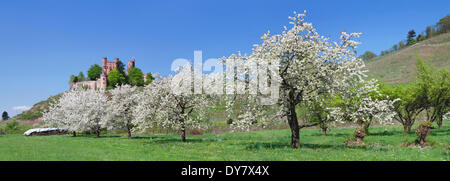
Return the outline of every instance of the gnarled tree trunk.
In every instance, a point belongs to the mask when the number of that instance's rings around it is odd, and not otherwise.
[[[288,123],[290,127],[291,131],[291,147],[294,148],[299,148],[300,146],[300,130],[299,126],[296,112],[295,107],[296,105],[294,101],[295,98],[293,94],[293,92],[292,90],[289,94],[291,100],[288,102],[287,109],[287,115]]]
[[[356,140],[356,144],[361,144],[363,142],[363,138],[366,136],[365,129],[363,128],[359,128],[355,130],[354,135]]]
[[[427,121],[421,124],[420,124],[416,131],[416,133],[418,137],[418,142],[420,146],[423,146],[426,142],[426,136],[430,134],[430,130],[432,127],[432,123]]]
[[[298,126],[298,122],[294,121],[296,122],[292,122],[292,124],[290,124],[291,130],[291,147],[294,148],[299,148],[300,146],[300,130]]]

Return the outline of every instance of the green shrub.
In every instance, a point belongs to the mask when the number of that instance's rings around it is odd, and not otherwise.
[[[18,122],[14,120],[14,121],[9,122],[4,125],[1,128],[0,126],[0,130],[9,134],[22,134],[26,131],[32,127],[21,124]]]

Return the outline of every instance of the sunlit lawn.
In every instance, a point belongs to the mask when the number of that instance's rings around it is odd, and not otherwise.
[[[188,142],[184,143],[179,141],[179,135],[136,135],[131,141],[124,135],[103,135],[100,139],[93,136],[83,136],[73,137],[69,135],[57,136],[26,137],[20,134],[6,135],[0,135],[0,160],[140,160],[148,160],[152,161],[167,160],[180,160],[184,161],[195,160],[216,160],[223,161],[246,160],[255,161],[274,160],[278,161],[299,160],[450,160],[450,154],[448,148],[450,144],[450,121],[445,121],[442,129],[433,129],[428,139],[432,146],[431,148],[403,147],[403,143],[413,143],[416,137],[413,132],[408,135],[403,135],[402,128],[398,126],[388,127],[370,127],[370,135],[365,138],[365,146],[348,147],[343,143],[347,140],[351,139],[354,129],[350,128],[336,129],[331,129],[326,137],[322,135],[321,131],[316,129],[309,129],[301,130],[301,149],[290,149],[290,130],[271,130],[220,134],[188,135]]]

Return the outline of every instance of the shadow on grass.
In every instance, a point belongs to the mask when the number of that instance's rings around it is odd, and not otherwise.
[[[176,137],[173,137],[165,135],[132,135],[132,137],[130,140],[147,140],[152,143],[183,143],[180,136]],[[108,138],[118,138],[122,139],[129,140],[129,139],[127,135],[120,134],[114,135],[113,134],[109,135],[99,135],[101,136],[97,138],[95,134],[77,134],[77,136],[73,138],[81,137],[79,138],[91,138],[95,139]],[[186,143],[193,142],[191,143],[212,142],[220,142],[229,139],[219,138],[221,139],[201,138],[190,138],[188,135],[186,138]],[[66,135],[72,137],[74,137],[71,135]]]
[[[100,135],[100,137],[98,137],[94,134],[89,135],[81,134],[77,134],[76,137],[73,138],[81,137],[84,138],[94,138],[98,139],[103,138],[115,138],[122,137],[122,135]],[[74,137],[70,134],[69,136],[72,137]]]
[[[369,134],[366,136],[402,136],[404,134],[403,131],[376,131],[371,132],[369,129]],[[329,133],[327,136],[345,137],[351,137],[354,135],[350,133]],[[407,135],[415,135],[415,132],[413,131],[409,132],[411,133],[407,133]],[[318,133],[317,136],[319,135]],[[322,136],[321,133],[320,135]],[[312,135],[315,136],[317,135]]]
[[[246,147],[244,147],[248,150],[252,150],[267,149],[280,149],[289,148],[290,145],[285,143],[249,143],[245,143]]]
[[[367,150],[371,149],[370,145],[352,146],[347,146],[343,144],[331,145],[333,144],[312,144],[308,143],[304,144],[301,143],[300,149],[304,148],[316,150],[317,149],[323,149],[344,150],[354,149],[363,150]],[[289,143],[285,143],[280,142],[276,143],[259,143],[245,144],[247,150],[251,150],[270,149],[286,149],[291,148]],[[388,149],[382,148],[377,148],[377,150],[381,151],[385,151]]]
[[[390,136],[399,135],[403,135],[403,132],[393,131],[386,131],[374,132],[370,132],[370,131],[369,129],[369,134],[366,136]]]
[[[352,136],[352,134],[346,133],[327,133],[327,136],[326,137],[334,137],[334,136],[339,137],[347,137]],[[324,137],[326,136],[324,136],[321,134],[319,135]]]
[[[442,152],[442,155],[447,156],[445,157],[450,157],[450,151],[448,149],[447,152]]]
[[[133,134],[132,139],[139,139],[137,140],[142,139],[150,139],[148,140],[152,139],[155,139],[164,138],[163,136],[155,135],[142,136],[140,135],[134,135]]]
[[[162,136],[145,136],[147,137],[132,138],[135,139],[145,139],[149,140],[144,144],[166,144],[175,143],[179,144],[190,143],[219,143],[223,141],[228,140],[222,138],[218,140],[218,139],[199,138],[191,138],[187,137],[186,140],[186,142],[182,142],[181,139],[182,138],[169,138]]]
[[[441,129],[437,128],[433,128],[435,129],[431,129],[430,134],[433,136],[443,136],[447,135],[450,131],[449,129],[439,128]]]

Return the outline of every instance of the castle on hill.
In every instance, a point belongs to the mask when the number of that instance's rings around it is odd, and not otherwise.
[[[90,80],[78,82],[71,82],[70,85],[71,89],[76,88],[80,86],[85,86],[89,89],[106,89],[108,85],[108,75],[110,71],[116,68],[119,62],[119,58],[115,58],[113,62],[107,61],[107,57],[103,57],[102,60],[102,72],[100,77],[95,80]],[[134,56],[132,60],[128,61],[128,66],[126,72],[127,76],[130,69],[135,67],[135,61]],[[147,80],[147,76],[145,73],[143,76],[144,82]]]

